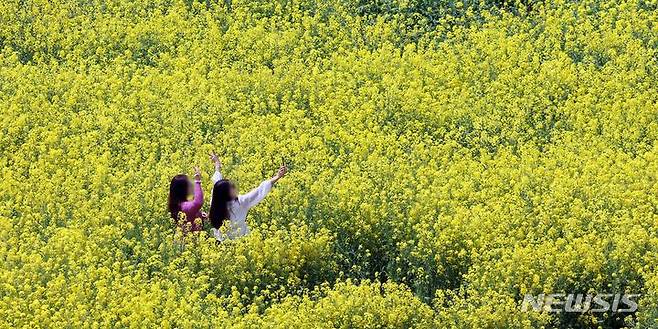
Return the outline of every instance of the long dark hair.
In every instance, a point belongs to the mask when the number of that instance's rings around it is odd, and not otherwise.
[[[223,179],[218,181],[214,184],[209,215],[211,223],[214,228],[219,229],[223,224],[224,220],[229,219],[228,204],[232,199],[230,194],[233,184],[229,180]]]
[[[181,174],[173,177],[170,184],[169,194],[168,201],[168,209],[172,218],[175,220],[178,220],[178,214],[181,209],[181,203],[187,200],[188,194],[189,184],[189,180],[187,176]]]

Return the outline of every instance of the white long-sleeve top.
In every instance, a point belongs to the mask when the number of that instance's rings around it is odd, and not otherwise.
[[[259,186],[245,194],[239,195],[237,200],[228,202],[229,221],[225,220],[226,232],[224,233],[217,229],[213,228],[212,229],[213,234],[218,241],[223,241],[227,239],[233,239],[247,235],[250,231],[246,221],[247,214],[248,210],[262,201],[271,190],[272,186],[272,182],[269,180],[264,180]],[[217,169],[212,177],[213,185],[218,181],[222,179],[222,175]]]

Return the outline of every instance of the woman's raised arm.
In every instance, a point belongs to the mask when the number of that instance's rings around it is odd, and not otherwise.
[[[270,179],[263,181],[258,187],[243,195],[240,195],[238,199],[240,203],[248,208],[250,208],[254,206],[264,199],[269,192],[270,192],[273,185],[275,183],[287,173],[287,168],[285,164],[282,164],[277,173],[277,174]]]
[[[213,161],[215,167],[215,171],[212,177],[212,180],[213,184],[223,179],[223,177],[221,173],[221,169],[222,165],[221,162],[215,152],[214,151],[210,153],[210,157],[211,161]]]

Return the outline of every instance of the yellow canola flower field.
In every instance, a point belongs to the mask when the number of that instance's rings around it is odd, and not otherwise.
[[[524,328],[547,327],[596,328],[653,328],[658,326],[658,8],[656,0],[586,1],[356,1],[344,0],[258,1],[0,0],[0,327],[53,328],[202,328],[206,327],[265,328]],[[212,168],[207,153],[216,149],[224,163],[224,173],[246,191],[274,173],[283,157],[291,171],[248,217],[253,232],[243,239],[216,244],[209,230],[184,236],[173,226],[166,209],[169,180],[201,164],[208,211]],[[525,294],[618,293],[640,294],[636,313],[522,311]]]

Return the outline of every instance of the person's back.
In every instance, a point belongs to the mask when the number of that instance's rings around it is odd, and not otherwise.
[[[250,231],[246,221],[248,210],[262,201],[271,190],[274,183],[286,174],[287,168],[283,164],[279,169],[276,175],[270,179],[263,181],[258,187],[243,195],[239,195],[235,185],[228,180],[224,179],[220,171],[221,165],[215,154],[211,154],[211,157],[215,163],[215,172],[212,178],[214,185],[212,193],[209,217],[213,226],[213,234],[218,241],[223,241],[227,239],[234,239],[247,235]],[[227,221],[225,226],[224,224],[225,219]]]
[[[170,184],[170,190],[168,204],[169,211],[172,218],[181,228],[184,232],[191,231],[200,231],[203,227],[202,223],[203,219],[201,208],[203,204],[203,193],[201,185],[200,172],[198,168],[195,168],[195,181],[193,185],[186,175],[176,175],[172,180]],[[191,193],[193,196],[192,200],[187,200]],[[181,215],[184,215],[184,221],[180,220]]]

